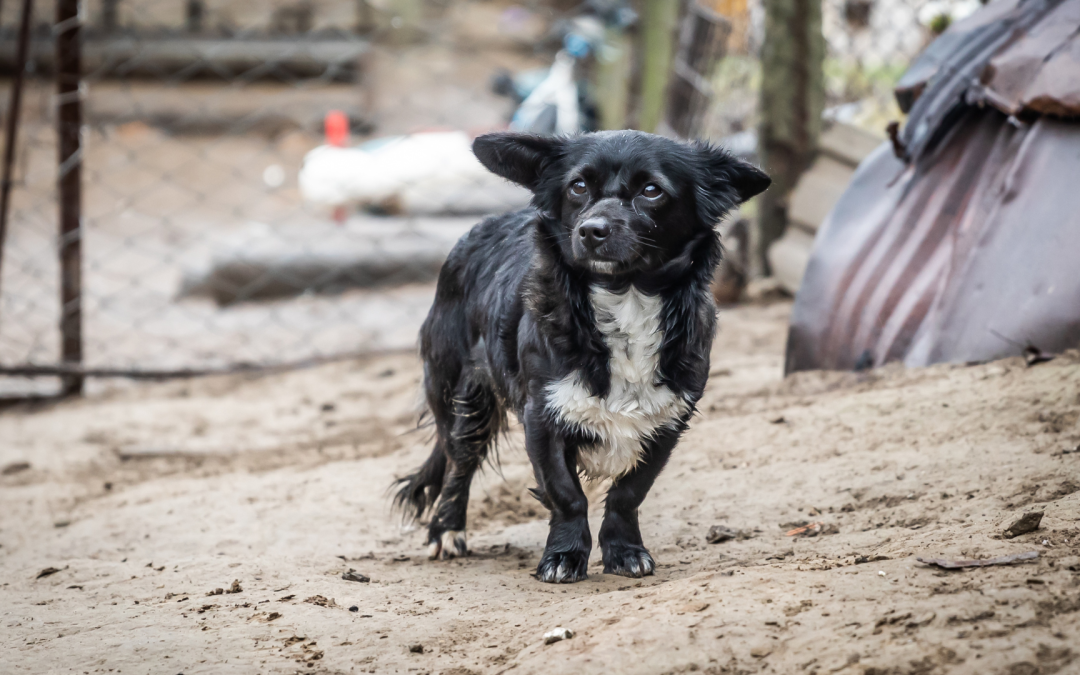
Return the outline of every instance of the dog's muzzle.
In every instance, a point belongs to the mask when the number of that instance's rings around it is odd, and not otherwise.
[[[577,235],[584,245],[591,250],[595,250],[607,240],[611,234],[611,227],[606,219],[600,218],[590,218],[579,225],[577,229]]]

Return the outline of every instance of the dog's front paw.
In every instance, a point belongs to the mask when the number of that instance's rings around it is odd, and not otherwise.
[[[535,575],[538,580],[549,583],[574,583],[587,578],[588,552],[578,551],[571,551],[567,552],[545,552],[539,564]]]
[[[429,559],[440,559],[444,560],[468,555],[465,530],[447,530],[440,533],[432,532],[429,537],[428,552]]]
[[[603,551],[604,573],[613,574],[634,578],[653,575],[656,565],[650,554],[644,547],[630,544],[619,544],[605,547]]]

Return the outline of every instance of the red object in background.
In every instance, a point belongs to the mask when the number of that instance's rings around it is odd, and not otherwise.
[[[327,113],[325,117],[324,124],[326,140],[327,144],[336,147],[345,147],[349,139],[349,121],[347,116],[342,111],[336,110],[332,110]]]
[[[349,119],[342,111],[332,110],[327,113],[324,120],[324,127],[327,145],[337,147],[345,147],[349,139]],[[347,212],[344,206],[338,206],[334,208],[332,217],[335,222],[340,225],[346,221]]]

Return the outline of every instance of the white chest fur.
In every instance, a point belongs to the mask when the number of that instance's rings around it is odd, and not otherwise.
[[[603,397],[592,396],[577,371],[547,386],[548,408],[565,422],[592,433],[600,440],[597,444],[580,449],[579,464],[589,478],[619,477],[633,469],[641,459],[643,443],[662,427],[673,425],[689,411],[689,403],[665,386],[656,384],[660,348],[663,336],[660,327],[661,297],[646,295],[632,287],[620,295],[598,287],[591,290],[591,299],[598,328],[611,352],[609,367],[611,384],[608,394]]]

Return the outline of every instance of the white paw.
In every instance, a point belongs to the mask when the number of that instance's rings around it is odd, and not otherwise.
[[[439,540],[430,542],[428,546],[427,553],[429,559],[450,559],[456,557],[465,557],[468,553],[465,531],[448,530],[442,533]]]
[[[449,530],[442,533],[441,538],[441,559],[447,559],[466,556],[468,552],[466,541],[466,534],[464,530],[459,531]]]

